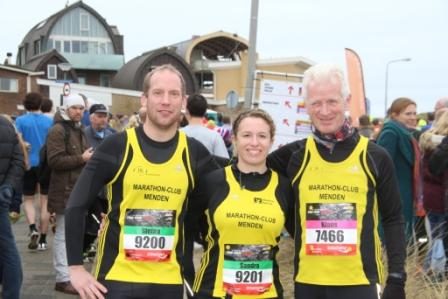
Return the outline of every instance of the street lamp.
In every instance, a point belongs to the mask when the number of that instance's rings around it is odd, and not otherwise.
[[[388,104],[388,77],[389,65],[393,63],[400,62],[407,62],[411,61],[411,58],[401,58],[399,59],[395,59],[388,61],[386,65],[385,82],[385,116],[387,116]]]

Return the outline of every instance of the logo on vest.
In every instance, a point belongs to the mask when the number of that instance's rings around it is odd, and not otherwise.
[[[273,200],[265,199],[258,197],[254,197],[253,200],[254,203],[257,204],[271,205],[273,204]]]
[[[354,165],[349,167],[348,168],[348,172],[351,173],[359,173],[360,171],[359,167],[357,166],[359,165]]]
[[[137,166],[133,168],[132,172],[140,176],[148,176],[152,175],[149,171],[149,169],[142,166]]]

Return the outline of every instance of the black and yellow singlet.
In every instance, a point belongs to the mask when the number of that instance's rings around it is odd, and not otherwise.
[[[182,154],[186,151],[188,157],[188,149],[185,135],[180,133],[177,147],[171,158],[167,162],[156,164],[151,162],[146,159],[141,150],[134,129],[128,129],[127,134],[127,146],[123,161],[117,174],[107,186],[110,210],[106,219],[105,230],[99,241],[98,252],[98,266],[96,270],[96,276],[103,276],[107,280],[147,283],[182,284],[182,277],[178,254],[182,252],[182,224],[179,220],[184,212],[186,195],[191,187],[191,169],[189,163],[183,163]],[[116,253],[112,262],[110,254],[104,255],[105,251],[109,252],[114,249]],[[120,226],[119,231],[110,228]]]
[[[296,236],[300,241],[301,246],[297,250],[298,271],[295,278],[296,282],[321,285],[354,285],[371,284],[365,270],[376,272],[376,277],[382,277],[382,267],[380,242],[377,231],[378,219],[378,209],[375,191],[375,181],[367,166],[366,154],[368,141],[366,137],[361,137],[357,145],[350,155],[343,161],[335,163],[326,161],[319,155],[314,138],[309,137],[306,143],[304,163],[293,181],[294,187],[298,189],[300,197],[297,213],[299,215],[300,235]],[[374,252],[367,252],[371,249],[361,245],[373,244]]]
[[[279,279],[278,267],[275,258],[278,251],[278,243],[287,215],[288,208],[291,208],[291,197],[290,186],[285,178],[270,170],[263,174],[243,174],[233,165],[211,173],[199,184],[199,189],[204,188],[201,198],[205,203],[204,207],[209,229],[206,238],[206,248],[194,285],[194,291],[201,296],[221,298],[231,294],[233,298],[282,298],[282,290]]]

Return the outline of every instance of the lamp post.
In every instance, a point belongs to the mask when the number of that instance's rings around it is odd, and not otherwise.
[[[385,108],[385,116],[387,116],[388,104],[388,77],[389,65],[393,63],[400,62],[407,62],[411,61],[411,58],[402,58],[398,59],[395,59],[388,61],[386,65],[385,82]]]

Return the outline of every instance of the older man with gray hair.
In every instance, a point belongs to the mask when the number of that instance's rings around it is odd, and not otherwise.
[[[389,156],[384,149],[360,135],[351,125],[345,115],[350,97],[344,73],[339,67],[329,64],[318,64],[305,71],[303,82],[303,95],[311,123],[312,134],[308,138],[290,143],[271,153],[268,159],[269,166],[287,176],[291,179],[297,206],[294,212],[295,230],[295,298],[306,299],[378,299],[377,284],[383,281],[384,271],[381,256],[381,243],[378,235],[379,213],[384,231],[388,260],[388,276],[382,299],[405,299],[404,287],[406,279],[404,264],[406,256],[402,210],[397,181],[393,164]]]

